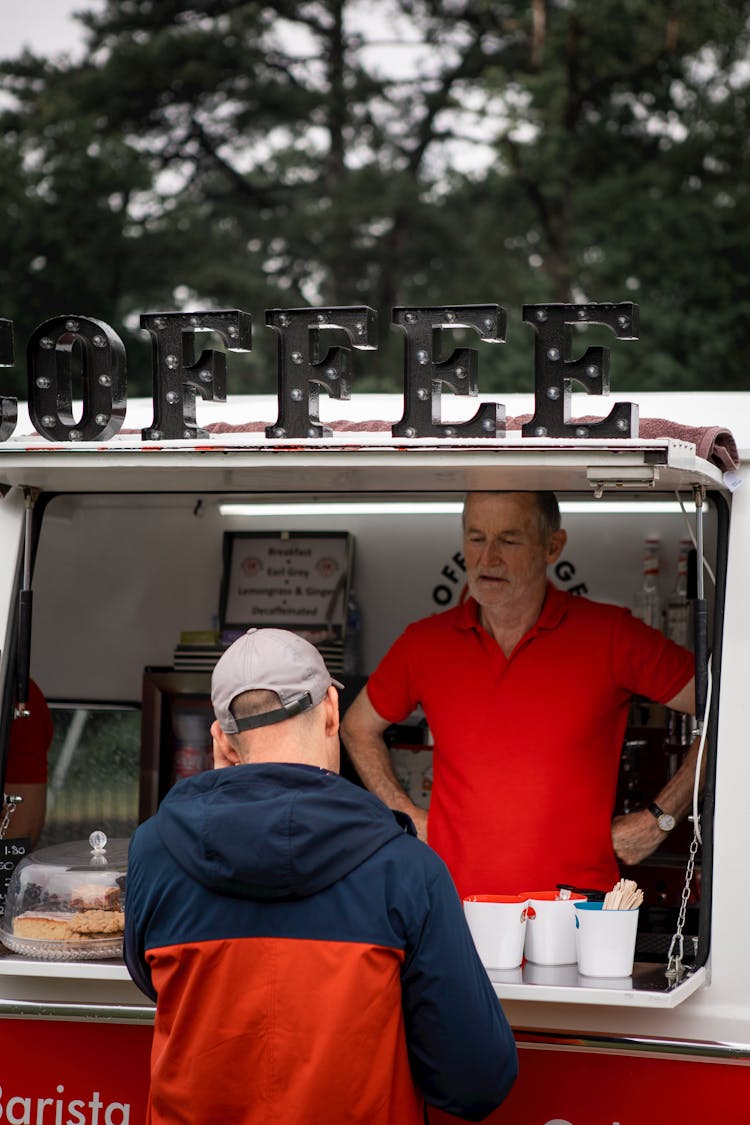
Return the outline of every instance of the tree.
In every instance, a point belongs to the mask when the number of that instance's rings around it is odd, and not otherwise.
[[[486,4],[470,1],[460,8],[464,19],[484,28],[493,61],[482,82],[485,121],[494,112],[495,162],[480,182],[459,182],[445,204],[463,222],[473,286],[487,294],[495,285],[514,313],[497,386],[529,389],[528,328],[518,323],[517,312],[524,302],[633,299],[641,305],[640,343],[617,345],[613,369],[618,386],[648,389],[735,388],[744,386],[749,361],[742,259],[747,261],[748,181],[748,4],[681,4],[599,0],[554,3]],[[442,16],[442,4],[427,4],[436,27]],[[591,339],[613,345],[613,338],[590,332]]]
[[[617,346],[612,378],[619,387],[741,387],[747,362],[743,278],[748,213],[747,58],[749,0],[720,0],[708,10],[701,0],[450,0],[311,0],[269,3],[228,0],[110,0],[101,12],[86,14],[88,53],[82,62],[24,56],[2,67],[12,103],[2,114],[0,197],[12,219],[2,271],[4,307],[22,341],[41,320],[61,312],[88,313],[110,322],[126,339],[133,390],[147,391],[148,347],[136,324],[139,311],[194,306],[247,308],[255,316],[254,353],[231,364],[230,391],[274,388],[274,335],[261,324],[264,308],[310,304],[369,304],[380,312],[380,349],[354,359],[358,390],[399,387],[401,336],[388,325],[394,304],[501,303],[509,310],[509,342],[481,353],[481,389],[532,389],[531,330],[519,321],[522,303],[544,300],[638,300],[641,305],[641,343]]]

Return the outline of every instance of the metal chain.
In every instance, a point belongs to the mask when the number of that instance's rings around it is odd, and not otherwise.
[[[22,802],[22,798],[15,796],[11,796],[5,795],[3,806],[2,820],[0,823],[0,840],[5,837],[11,818],[18,804]]]
[[[677,922],[676,929],[671,941],[665,975],[671,981],[678,982],[682,977],[685,971],[683,963],[684,947],[683,929],[685,924],[686,914],[699,844],[697,826],[696,822],[690,846],[689,853]]]

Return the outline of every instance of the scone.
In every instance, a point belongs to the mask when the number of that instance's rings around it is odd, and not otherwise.
[[[84,937],[102,936],[111,937],[124,932],[124,913],[120,911],[98,909],[83,911],[72,915],[70,922],[71,935],[75,940]]]
[[[104,938],[111,939],[122,935],[124,928],[124,915],[123,911],[89,910],[76,913],[58,912],[39,913],[27,912],[16,917],[13,922],[13,932],[15,936],[33,940],[77,942],[90,941]]]

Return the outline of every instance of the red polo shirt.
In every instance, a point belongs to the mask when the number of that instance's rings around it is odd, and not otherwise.
[[[368,694],[375,711],[391,722],[401,721],[421,703],[434,738],[433,785],[428,826],[429,842],[449,866],[460,895],[552,889],[560,882],[608,890],[620,876],[611,843],[611,820],[622,744],[632,695],[638,695],[666,704],[687,684],[694,672],[693,656],[622,609],[567,594],[549,585],[539,620],[518,643],[509,659],[479,623],[477,602],[470,598],[463,605],[411,624],[388,652],[368,681]]]

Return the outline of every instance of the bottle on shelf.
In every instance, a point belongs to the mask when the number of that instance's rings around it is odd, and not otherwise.
[[[669,638],[687,649],[691,647],[690,628],[690,605],[687,594],[688,586],[688,558],[693,542],[689,539],[680,540],[676,581],[667,603],[666,614],[666,633]]]
[[[621,791],[620,811],[626,814],[642,809],[645,803],[640,787],[640,771],[642,763],[648,749],[648,741],[641,739],[626,739],[623,744],[620,766],[619,787]]]
[[[347,615],[343,651],[343,673],[348,674],[359,674],[361,670],[362,622],[362,616],[358,601],[353,591],[350,588],[347,605]]]
[[[644,542],[642,587],[635,598],[634,615],[656,629],[662,629],[662,605],[659,584],[660,552],[660,542],[657,536],[647,536]]]
[[[667,725],[666,736],[663,749],[667,757],[667,777],[672,778],[679,768],[695,736],[694,723],[694,717],[687,714],[669,710],[667,714]]]

